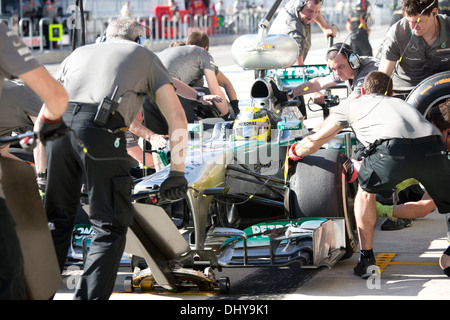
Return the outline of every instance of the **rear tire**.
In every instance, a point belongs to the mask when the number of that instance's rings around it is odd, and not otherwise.
[[[320,217],[325,218],[340,217],[345,219],[346,231],[346,254],[340,259],[347,259],[355,252],[358,244],[358,240],[356,224],[353,208],[356,189],[354,185],[347,183],[344,165],[348,158],[340,151],[331,149],[320,149],[314,154],[304,158],[296,163],[295,172],[290,179],[290,190],[289,199],[291,215],[293,218],[312,217]]]

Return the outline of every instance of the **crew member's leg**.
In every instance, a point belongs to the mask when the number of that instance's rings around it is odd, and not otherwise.
[[[80,134],[80,138],[88,145],[88,155],[84,155],[85,168],[87,175],[90,209],[90,221],[95,232],[86,261],[83,274],[75,294],[75,299],[84,299],[88,300],[99,299],[108,299],[112,293],[120,263],[124,250],[127,230],[132,221],[131,191],[132,181],[129,171],[129,163],[127,159],[126,142],[124,133],[113,134],[98,128],[88,128]]]

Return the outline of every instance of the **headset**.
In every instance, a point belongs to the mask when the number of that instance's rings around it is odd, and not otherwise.
[[[361,65],[360,57],[358,56],[348,44],[344,43],[336,43],[329,48],[327,52],[326,57],[328,57],[329,53],[333,51],[338,51],[338,54],[343,53],[346,57],[349,64],[352,69],[358,69]]]
[[[147,41],[148,38],[144,36],[137,36],[135,40],[133,41],[141,45],[144,45],[144,42]],[[95,42],[96,43],[101,43],[106,42],[107,39],[106,34],[106,30],[105,30],[102,35],[97,38]]]

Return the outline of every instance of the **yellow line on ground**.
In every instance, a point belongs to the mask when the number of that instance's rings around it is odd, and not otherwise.
[[[437,262],[391,262],[388,264],[393,265],[431,265],[439,265],[439,263]]]
[[[380,275],[390,263],[393,259],[395,257],[396,253],[381,253],[377,255],[376,259],[376,263],[377,265],[380,269]]]
[[[432,266],[439,265],[439,263],[437,262],[400,262],[392,261],[396,255],[396,253],[381,253],[377,255],[376,259],[376,263],[377,265],[380,269],[380,274],[385,270],[388,265],[427,265]]]

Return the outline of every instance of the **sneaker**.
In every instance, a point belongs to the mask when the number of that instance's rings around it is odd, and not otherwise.
[[[386,219],[381,226],[381,230],[385,231],[389,231],[400,230],[413,224],[413,220],[411,219],[398,218],[397,220]]]
[[[413,219],[403,219],[405,222],[405,226],[404,226],[405,228],[410,227],[413,223]]]
[[[374,258],[365,258],[361,259],[361,257],[358,263],[354,269],[354,273],[356,276],[360,276],[362,279],[366,279],[373,275],[376,271],[376,262]]]

